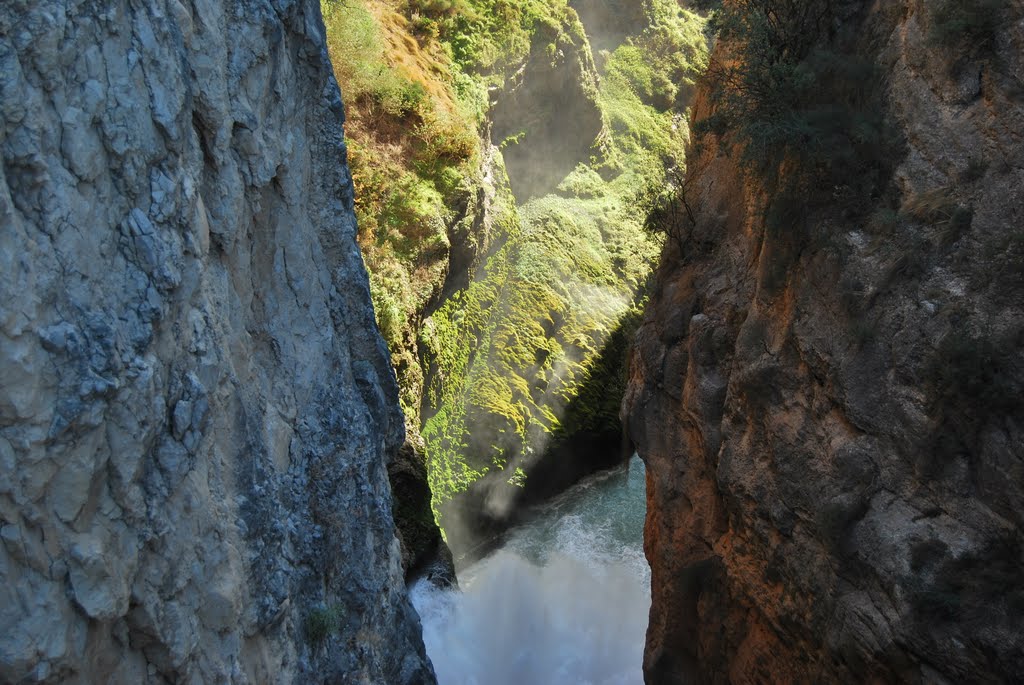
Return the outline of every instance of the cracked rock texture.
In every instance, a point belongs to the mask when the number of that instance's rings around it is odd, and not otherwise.
[[[624,412],[629,431],[647,465],[648,506],[644,545],[652,567],[653,602],[644,664],[647,683],[1020,682],[1024,679],[1024,214],[1024,17],[1019,3],[1007,3],[988,56],[952,56],[929,42],[928,3],[862,3],[848,19],[885,77],[887,107],[906,148],[891,151],[896,163],[889,192],[898,199],[898,213],[851,218],[828,207],[814,209],[806,220],[823,240],[794,245],[793,232],[766,230],[767,190],[708,134],[690,166],[689,199],[697,219],[689,244],[669,242],[635,349]],[[706,90],[694,109],[698,121],[709,114]]]
[[[0,682],[237,683],[300,682],[433,683],[414,612],[406,598],[386,467],[402,443],[404,430],[386,349],[376,330],[365,271],[356,245],[351,186],[342,139],[342,104],[326,58],[320,9],[316,0],[123,0],[102,3],[11,0],[0,6],[0,557]]]

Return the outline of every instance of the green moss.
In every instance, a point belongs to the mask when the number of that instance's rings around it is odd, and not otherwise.
[[[413,349],[416,335],[414,328],[428,302],[435,296],[446,273],[450,230],[457,220],[455,208],[463,205],[480,184],[480,143],[478,131],[488,104],[483,83],[457,69],[435,42],[428,41],[412,60],[400,18],[387,3],[373,4],[359,0],[321,0],[329,52],[347,106],[346,136],[354,185],[360,244],[370,276],[372,295],[381,332],[391,348],[402,391],[402,403],[412,428],[416,428],[423,373]],[[460,3],[434,0],[425,4],[432,13],[457,11]]]
[[[707,47],[703,29],[704,22],[698,15],[680,9],[672,3],[655,2],[652,11],[652,23],[644,32],[612,52],[606,65],[600,89],[602,109],[611,132],[612,154],[619,162],[643,175],[659,176],[662,159],[678,156],[685,143],[685,126],[679,125],[679,114],[690,89],[707,65]]]
[[[505,180],[483,181],[477,132],[488,109],[488,88],[497,87],[535,51],[555,62],[564,54],[590,51],[583,26],[566,0],[400,0],[375,6],[358,0],[322,0],[331,53],[349,112],[347,131],[362,245],[380,329],[392,350],[404,407],[414,429],[420,419],[435,507],[490,472],[502,469],[504,480],[520,486],[528,476],[518,460],[581,431],[597,431],[616,422],[628,326],[622,322],[637,317],[636,302],[660,250],[660,238],[646,232],[638,194],[664,184],[666,168],[680,166],[688,133],[683,113],[689,90],[708,60],[702,19],[671,0],[651,0],[645,6],[649,25],[607,54],[601,79],[585,69],[582,91],[601,108],[604,129],[589,163],[580,165],[550,194],[518,208]],[[496,195],[490,203],[489,222],[492,250],[468,286],[450,296],[424,323],[420,319],[446,277],[450,235],[481,240],[454,208],[466,206],[488,182]],[[420,75],[401,70],[395,52],[409,49],[394,41],[395,22],[384,32],[380,23],[393,6],[404,13],[423,53],[434,55],[437,63]]]
[[[602,150],[590,164],[581,164],[562,181],[556,194],[534,199],[518,209],[506,189],[497,199],[501,247],[488,259],[478,277],[431,316],[420,335],[420,347],[432,365],[426,381],[426,405],[430,407],[422,431],[427,446],[428,470],[436,508],[487,473],[502,469],[505,481],[521,486],[529,476],[520,459],[570,439],[579,432],[617,431],[617,413],[624,381],[625,351],[639,312],[636,303],[660,251],[660,239],[644,231],[645,214],[636,200],[638,188],[663,184],[667,167],[680,163],[688,134],[681,113],[685,92],[706,62],[706,45],[700,17],[678,8],[673,2],[652,2],[650,27],[610,54],[597,98],[607,125]]]
[[[557,42],[586,40],[582,26],[564,0],[405,0],[405,10],[408,16],[420,21],[426,31],[439,37],[446,45],[455,63],[468,73],[496,75],[500,80],[503,70],[522,61],[529,54],[532,36],[544,27],[554,31],[557,38],[550,49],[558,50]]]

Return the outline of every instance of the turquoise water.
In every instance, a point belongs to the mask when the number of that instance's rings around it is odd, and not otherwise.
[[[633,685],[642,683],[641,663],[650,602],[649,571],[642,549],[645,494],[643,463],[635,457],[626,465],[582,482],[543,507],[531,521],[509,532],[501,549],[459,573],[462,591],[442,591],[424,583],[412,588],[413,601],[423,620],[424,640],[441,685]]]

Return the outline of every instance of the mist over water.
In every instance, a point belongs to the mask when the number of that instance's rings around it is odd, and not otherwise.
[[[412,588],[412,599],[423,621],[425,643],[441,685],[520,685],[527,684],[632,685],[642,683],[642,657],[650,603],[649,570],[641,548],[645,507],[644,464],[635,456],[628,465],[586,480],[538,510],[536,518],[508,533],[502,549],[458,573],[463,591],[441,591],[424,582]]]

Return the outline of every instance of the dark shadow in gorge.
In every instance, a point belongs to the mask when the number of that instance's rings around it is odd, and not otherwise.
[[[508,471],[491,472],[471,485],[469,489],[440,506],[441,520],[458,567],[463,567],[485,556],[500,546],[505,531],[530,519],[533,508],[559,494],[589,475],[612,468],[627,460],[633,451],[625,438],[619,417],[620,406],[627,382],[627,362],[631,345],[642,316],[641,303],[647,298],[645,287],[634,299],[633,306],[609,335],[600,353],[580,384],[580,390],[565,408],[559,429],[550,436],[537,436],[536,444],[547,438],[548,444],[539,458],[522,465],[527,477],[523,486],[510,484]],[[486,504],[495,496],[511,502],[498,513]],[[510,457],[509,464],[518,461]]]

